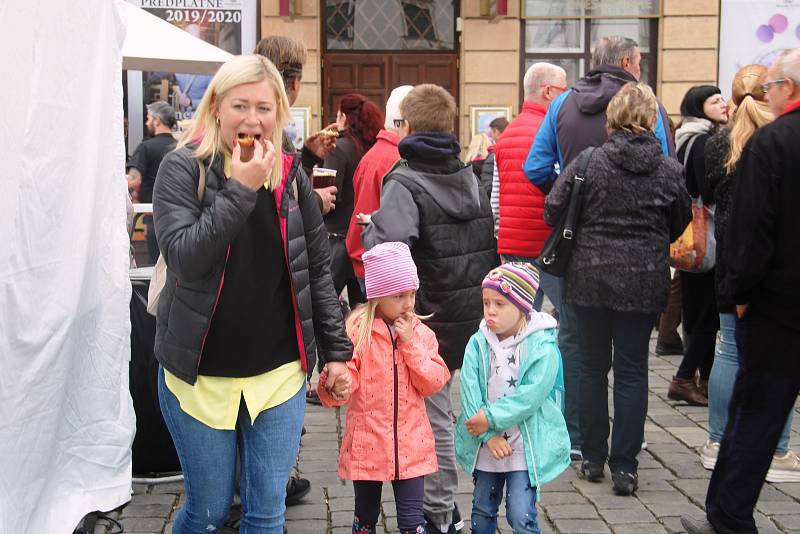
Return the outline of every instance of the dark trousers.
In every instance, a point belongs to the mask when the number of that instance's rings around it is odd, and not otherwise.
[[[702,380],[708,380],[713,363],[717,332],[719,328],[719,317],[716,305],[715,280],[715,268],[705,273],[681,273],[681,281],[684,339],[684,356],[676,374],[678,378],[693,379],[698,370]]]
[[[581,363],[580,426],[583,440],[581,449],[584,459],[594,463],[604,463],[607,459],[612,472],[636,472],[638,465],[636,457],[640,450],[643,439],[648,397],[648,354],[650,333],[655,320],[655,313],[620,312],[608,309],[574,306],[577,319],[582,358]],[[613,399],[614,403],[614,423],[609,456],[608,439],[610,431],[608,407],[608,374],[613,365],[614,377]]]
[[[357,304],[367,302],[355,275],[351,260],[347,252],[344,236],[336,234],[329,234],[329,242],[331,261],[331,274],[337,296],[347,287],[349,305],[352,310]]]
[[[680,275],[680,271],[676,270],[671,282],[667,306],[660,318],[659,323],[657,343],[663,345],[678,345],[682,344],[682,340],[677,330],[681,322],[682,314],[681,305],[682,301]]]
[[[793,408],[800,389],[800,331],[778,324],[755,309],[749,311],[745,318],[737,321],[736,336],[740,364],[730,405],[728,422],[721,444],[717,462],[710,481],[706,501],[707,517],[719,533],[758,533],[752,513],[787,418]]]
[[[148,254],[149,263],[153,265],[155,264],[160,253],[157,241],[155,229],[152,215],[145,215],[143,219],[143,225],[145,225],[147,229],[146,241]]]
[[[426,525],[423,514],[424,477],[421,476],[409,479],[391,481],[395,498],[398,526],[401,532],[416,532],[417,527]],[[378,481],[353,481],[355,497],[355,509],[354,513],[361,526],[374,526],[377,522],[380,510],[380,501],[383,482]]]

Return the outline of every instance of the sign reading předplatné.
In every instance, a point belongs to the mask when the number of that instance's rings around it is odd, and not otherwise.
[[[243,0],[129,0],[136,5],[198,38],[234,54],[242,54],[242,16]],[[180,121],[191,118],[210,81],[211,76],[183,73],[145,72],[142,78],[143,106],[159,98],[164,100],[161,90],[167,89],[166,101],[175,109],[176,118]]]

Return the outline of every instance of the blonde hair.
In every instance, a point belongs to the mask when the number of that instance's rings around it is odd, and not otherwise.
[[[485,159],[488,155],[488,148],[490,145],[489,137],[484,133],[480,132],[472,138],[465,156],[465,161],[470,162],[476,159]]]
[[[356,354],[363,347],[369,348],[371,345],[371,335],[372,325],[375,319],[381,298],[375,298],[367,300],[367,303],[358,305],[347,317],[346,322],[346,331],[349,337],[355,341],[353,354]],[[426,320],[432,317],[432,314],[422,316],[414,312],[414,316],[421,320]]]
[[[243,55],[233,57],[221,66],[211,81],[197,108],[191,125],[184,133],[178,144],[178,148],[197,143],[194,153],[195,158],[203,160],[209,157],[213,159],[228,150],[222,138],[217,117],[220,103],[234,87],[246,84],[268,81],[275,93],[277,108],[277,120],[270,140],[278,152],[268,184],[271,191],[282,181],[282,160],[280,153],[282,144],[283,126],[289,119],[289,105],[281,75],[271,61],[261,55]]]
[[[730,148],[725,164],[726,173],[732,173],[740,158],[745,145],[756,130],[772,121],[775,117],[764,100],[766,96],[761,87],[766,78],[768,68],[757,64],[751,64],[744,67],[737,72],[733,81],[732,90],[732,100],[737,106],[734,113],[729,136]]]
[[[609,134],[615,131],[621,130],[635,134],[640,134],[646,132],[652,132],[657,118],[658,110],[657,100],[651,88],[643,83],[629,82],[623,86],[611,100],[607,108],[607,130]]]

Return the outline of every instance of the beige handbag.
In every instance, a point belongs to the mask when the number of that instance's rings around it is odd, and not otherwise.
[[[155,317],[157,311],[160,294],[165,286],[167,271],[167,266],[162,255],[160,253],[154,268],[148,291],[147,312]],[[206,170],[203,161],[197,160],[200,171],[197,192],[198,200],[202,203],[206,182]]]

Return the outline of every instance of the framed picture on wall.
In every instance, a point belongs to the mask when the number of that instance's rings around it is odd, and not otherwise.
[[[307,106],[302,107],[290,107],[291,118],[289,122],[285,127],[285,131],[291,140],[297,150],[301,150],[305,140],[309,133],[310,128],[311,108]]]
[[[489,124],[496,118],[502,117],[509,121],[511,120],[511,106],[472,106],[470,109],[470,133],[472,139],[481,132],[491,137],[491,131]]]

